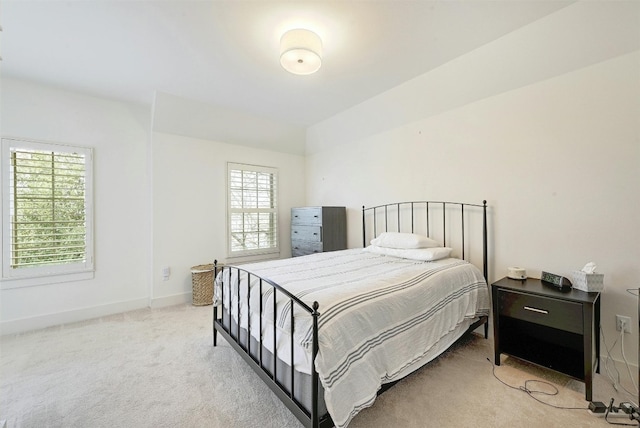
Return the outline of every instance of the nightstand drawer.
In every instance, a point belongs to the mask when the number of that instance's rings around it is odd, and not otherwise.
[[[309,207],[305,208],[296,208],[292,210],[292,214],[291,221],[292,225],[296,224],[315,225],[322,226],[322,207]]]
[[[317,226],[310,226],[292,225],[291,236],[292,240],[302,240],[316,242],[321,242],[322,238],[321,227]]]
[[[499,314],[513,318],[558,329],[579,334],[583,334],[583,309],[582,304],[557,299],[538,296],[511,291],[506,291],[500,290],[498,298]]]

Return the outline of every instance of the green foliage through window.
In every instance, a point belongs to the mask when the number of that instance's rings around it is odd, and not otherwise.
[[[11,268],[20,268],[56,264],[83,262],[86,256],[86,210],[85,206],[86,186],[86,158],[85,154],[19,149],[11,148],[11,161]]]

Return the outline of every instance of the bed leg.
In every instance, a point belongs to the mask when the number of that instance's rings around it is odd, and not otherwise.
[[[212,324],[213,340],[213,346],[215,347],[217,344],[217,331],[215,327],[215,323],[217,318],[217,308],[218,307],[214,306],[213,311],[213,320]]]
[[[487,339],[488,339],[488,317],[484,324],[484,338]]]
[[[217,319],[218,307],[214,302],[213,305],[213,317],[212,324],[213,342],[213,346],[214,348],[217,344],[217,331],[215,325]],[[215,291],[215,284],[218,272],[218,267],[217,263],[218,263],[217,259],[215,260],[214,261],[214,269],[213,282],[212,286]]]

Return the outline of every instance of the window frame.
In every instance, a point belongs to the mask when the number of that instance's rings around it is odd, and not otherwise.
[[[230,259],[255,256],[261,256],[278,255],[280,252],[280,237],[279,216],[278,205],[279,207],[279,184],[278,169],[273,167],[255,165],[233,162],[227,162],[227,181],[226,185],[227,191],[227,222],[226,235],[227,257]],[[275,246],[267,248],[258,249],[232,250],[232,215],[238,212],[270,212],[275,214],[275,232],[274,236],[275,242]],[[272,193],[275,200],[275,208],[267,209],[237,208],[232,208],[231,183],[231,172],[235,170],[268,173],[273,176],[275,182],[273,186],[275,189]]]
[[[1,271],[2,289],[15,288],[27,286],[94,278],[94,231],[93,208],[94,203],[93,186],[93,149],[89,147],[84,147],[72,145],[9,137],[3,137],[1,143],[0,161],[2,165],[2,257]],[[85,189],[84,197],[85,219],[85,256],[83,261],[68,263],[41,265],[32,267],[12,268],[11,263],[11,244],[13,238],[11,224],[11,203],[13,190],[11,184],[11,157],[12,149],[47,151],[57,153],[77,153],[85,156]]]

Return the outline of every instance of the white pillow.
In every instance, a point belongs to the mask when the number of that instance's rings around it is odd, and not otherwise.
[[[438,242],[426,236],[412,233],[388,232],[383,232],[381,235],[371,241],[371,245],[382,247],[404,249],[429,248],[439,246]]]
[[[365,248],[364,251],[373,253],[402,258],[421,261],[433,261],[449,257],[453,248],[445,247],[420,248],[418,249],[403,249],[389,248],[372,245]]]

